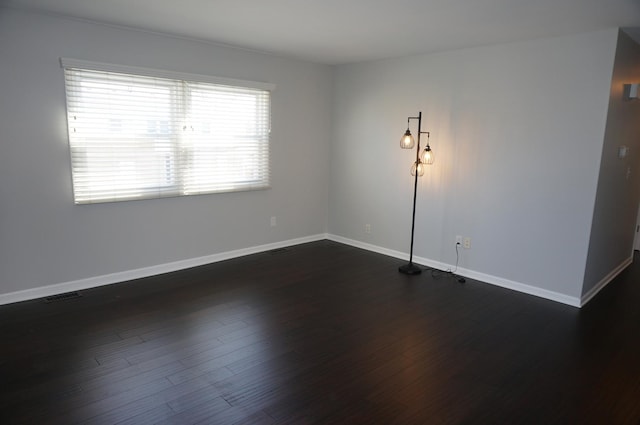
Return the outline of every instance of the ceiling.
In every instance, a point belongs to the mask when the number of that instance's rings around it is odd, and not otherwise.
[[[640,40],[640,0],[172,0],[0,0],[0,4],[10,7],[44,12],[187,37],[326,64],[339,64],[524,40],[542,37],[558,36],[616,27],[628,28],[635,40]]]

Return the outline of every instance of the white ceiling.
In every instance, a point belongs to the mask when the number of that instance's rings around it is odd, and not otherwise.
[[[630,31],[640,38],[640,0],[141,0],[4,0],[4,4],[12,7],[40,11],[188,37],[327,64],[339,64],[438,51],[584,32],[615,27],[637,27]]]

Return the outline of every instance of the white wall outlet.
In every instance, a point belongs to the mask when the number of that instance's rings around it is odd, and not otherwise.
[[[270,219],[270,223],[271,227],[275,227],[277,224],[277,220],[275,216],[272,216]]]
[[[467,237],[463,239],[463,247],[466,249],[470,249],[471,247],[471,238]]]
[[[365,224],[365,233],[370,234],[371,232],[371,224]]]
[[[463,239],[461,235],[457,235],[455,239],[456,243],[456,245],[462,245],[463,241]]]

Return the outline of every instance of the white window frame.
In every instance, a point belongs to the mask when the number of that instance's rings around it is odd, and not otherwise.
[[[225,192],[266,189],[270,187],[270,137],[271,93],[276,89],[274,84],[87,61],[61,57],[60,62],[65,72],[65,84],[67,95],[67,112],[75,204],[108,202]],[[149,130],[144,130],[139,142],[116,141],[117,136],[95,136],[90,124],[81,125],[76,120],[81,113],[73,110],[75,104],[72,97],[85,90],[71,81],[78,70],[113,74],[114,78],[147,77],[158,79],[160,89],[154,90],[161,95],[150,98],[149,104],[170,102],[165,109],[171,109],[172,137],[159,136],[158,146],[149,148],[155,141],[147,142]],[[198,109],[197,105],[216,101],[228,92],[241,105],[244,98],[248,106],[238,106],[234,118],[255,115],[257,135],[228,130],[226,134],[216,126],[234,128],[219,118],[216,125],[215,114],[206,109]],[[125,143],[127,150],[136,147],[135,156],[119,162],[114,158],[122,153],[117,148]],[[89,157],[98,158],[100,154],[110,159],[98,167]],[[95,173],[89,176],[92,167],[106,176],[96,180]],[[260,106],[255,112],[250,108],[255,104]],[[208,121],[218,130],[212,131]],[[252,114],[244,114],[244,110],[251,110]],[[137,171],[127,172],[129,166]],[[113,144],[113,158],[110,151]]]

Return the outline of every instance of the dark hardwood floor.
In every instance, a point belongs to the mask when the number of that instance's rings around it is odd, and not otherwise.
[[[50,302],[37,300],[0,307],[0,424],[480,424],[640,424],[640,267],[636,261],[582,310],[469,280],[463,285],[445,274],[408,277],[396,271],[402,261],[325,240],[122,284],[82,291],[79,298]]]

